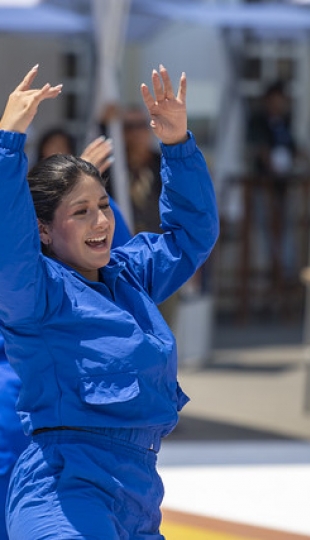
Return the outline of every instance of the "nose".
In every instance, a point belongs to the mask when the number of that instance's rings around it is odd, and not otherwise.
[[[105,214],[105,212],[100,209],[98,209],[94,217],[94,221],[93,224],[95,228],[102,228],[107,229],[109,225],[109,219]]]

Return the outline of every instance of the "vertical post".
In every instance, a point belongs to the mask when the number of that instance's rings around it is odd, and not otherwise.
[[[93,112],[93,121],[98,123],[99,115],[109,103],[120,107],[119,74],[121,67],[130,4],[130,0],[92,0],[92,10],[95,33],[97,64],[97,75],[95,100]],[[115,197],[129,226],[133,231],[133,222],[129,191],[129,186],[127,170],[121,118],[117,117],[111,121],[107,127],[114,144],[114,156],[115,160],[112,166],[115,191]]]

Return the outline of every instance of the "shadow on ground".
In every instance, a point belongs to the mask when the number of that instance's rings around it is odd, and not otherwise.
[[[168,441],[284,441],[301,440],[296,438],[291,438],[286,435],[281,436],[280,434],[268,431],[242,427],[237,425],[189,416],[181,414],[178,425],[175,429],[165,440]]]

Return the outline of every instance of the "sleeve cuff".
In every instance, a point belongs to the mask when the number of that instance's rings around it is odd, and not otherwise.
[[[180,159],[185,158],[191,155],[195,152],[196,148],[196,141],[194,136],[192,132],[188,130],[188,141],[174,145],[166,145],[160,142],[162,153],[165,158],[172,159]]]
[[[7,149],[8,149],[14,152],[23,150],[27,138],[26,134],[22,133],[0,130],[0,147]]]

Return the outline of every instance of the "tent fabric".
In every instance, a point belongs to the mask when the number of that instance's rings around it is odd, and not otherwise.
[[[13,32],[50,34],[53,33],[60,34],[64,33],[69,34],[90,33],[92,26],[92,21],[90,15],[81,15],[72,11],[47,5],[39,5],[27,7],[0,7],[0,32],[13,33]]]
[[[251,4],[220,5],[210,4],[202,4],[196,1],[176,3],[170,0],[156,0],[156,2],[144,0],[133,0],[132,7],[132,13],[151,17],[154,16],[169,20],[206,25],[213,25],[225,28],[245,28],[250,29],[265,28],[310,29],[310,11],[303,7],[280,3],[268,4],[255,3]]]
[[[293,31],[310,29],[310,10],[302,6],[281,3],[263,4],[259,3],[227,5],[208,4],[199,0],[148,0],[131,0],[127,34],[127,41],[138,41],[146,39],[153,35],[163,23],[174,21],[203,25],[212,25],[222,28],[258,30],[269,29]],[[91,16],[92,0],[80,0],[76,3],[69,0],[62,0],[61,6],[57,0],[43,0],[38,5],[26,7],[0,7],[0,32],[81,33],[92,32],[92,20]]]

